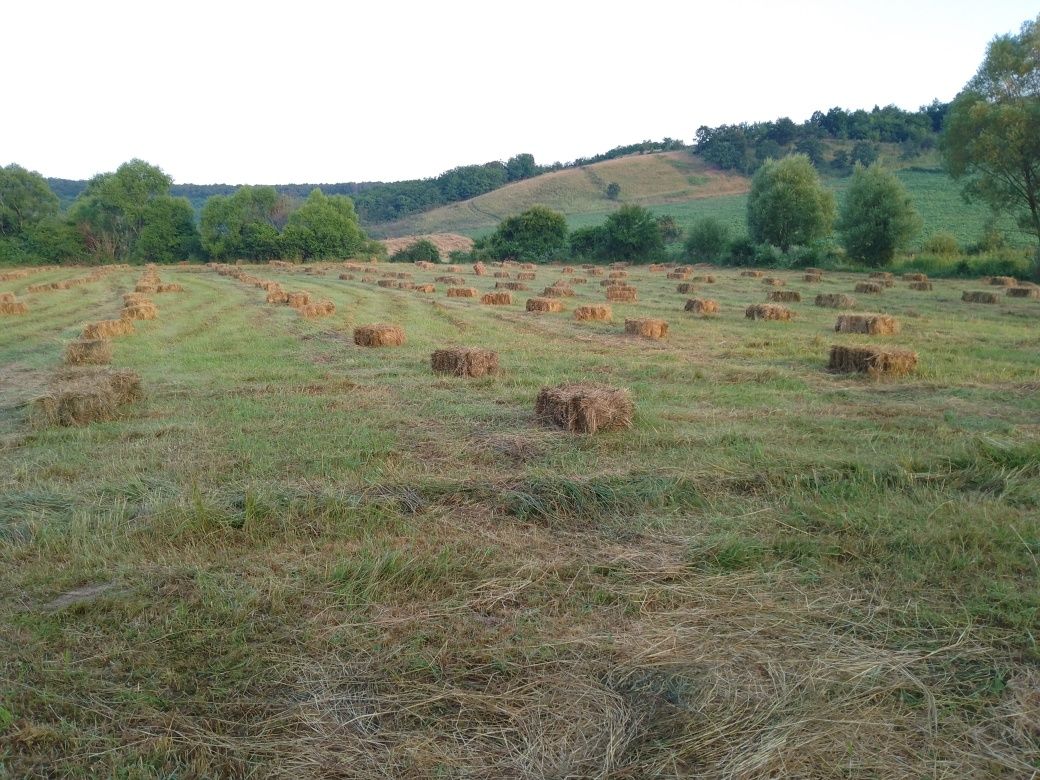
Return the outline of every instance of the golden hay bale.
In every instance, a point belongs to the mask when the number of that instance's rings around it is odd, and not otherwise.
[[[803,281],[810,283],[817,283],[822,281],[822,274],[814,273],[805,273],[803,276]]]
[[[607,274],[608,279],[627,279],[629,275],[627,271],[618,270],[616,271],[612,271]]]
[[[352,281],[356,278],[354,274],[346,273],[341,273],[338,277],[339,280]]]
[[[658,318],[633,318],[625,320],[625,333],[629,335],[636,335],[652,339],[664,339],[667,335],[668,329],[668,325],[666,321]]]
[[[1006,288],[1006,296],[1018,298],[1023,298],[1040,299],[1040,287],[1024,286],[1015,286]]]
[[[300,316],[310,319],[319,318],[329,316],[335,313],[335,306],[332,301],[327,300],[319,302],[308,304],[298,309]]]
[[[682,282],[676,286],[676,291],[681,294],[691,294],[696,292],[696,284],[689,282]]]
[[[855,287],[855,292],[865,294],[882,294],[884,287],[881,283],[873,282],[858,282]]]
[[[990,278],[990,284],[994,286],[1017,286],[1017,281],[1014,277],[1004,276],[995,276]]]
[[[573,288],[559,285],[554,285],[544,288],[541,294],[542,297],[571,297],[575,295]]]
[[[623,285],[616,285],[606,288],[605,296],[608,301],[621,302],[635,302],[637,299],[637,288]]]
[[[762,271],[756,270],[746,270],[741,272],[740,276],[743,277],[758,278],[762,278],[766,274]]]
[[[481,297],[481,303],[488,305],[512,305],[512,296],[510,292],[488,292]]]
[[[30,420],[34,427],[86,425],[96,421],[112,420],[116,417],[119,407],[137,400],[142,396],[140,378],[133,371],[106,371],[90,375],[79,376],[58,382],[45,394],[33,400],[30,406]]]
[[[0,292],[0,303],[9,302],[16,302],[17,299],[15,294],[12,292]]]
[[[787,321],[794,318],[794,312],[784,306],[777,304],[768,303],[764,304],[754,304],[746,308],[745,315],[746,319],[761,320],[768,320]]]
[[[436,373],[444,373],[462,377],[480,377],[495,373],[499,370],[499,358],[498,353],[491,350],[478,348],[449,348],[434,351],[431,355],[431,368]]]
[[[450,273],[457,274],[462,272],[462,267],[456,264],[452,264],[445,267]]]
[[[104,320],[89,324],[84,329],[82,333],[82,338],[86,340],[105,339],[132,334],[135,329],[133,322],[128,319],[118,319],[114,320]]]
[[[712,299],[703,299],[695,298],[687,301],[684,308],[685,311],[689,311],[703,316],[717,314],[720,309],[718,302]]]
[[[593,434],[599,431],[618,430],[631,428],[634,412],[634,406],[629,390],[592,383],[581,382],[560,385],[552,388],[541,388],[535,403],[535,414],[541,421],[561,427],[572,432]]]
[[[287,293],[286,301],[289,306],[295,308],[301,308],[312,303],[312,301],[310,293],[303,291],[295,291]]]
[[[488,274],[487,268],[484,263],[478,261],[478,262],[473,265],[473,270],[476,276],[484,276]]]
[[[157,285],[143,282],[138,282],[135,287],[135,292],[147,294],[153,294],[157,292]]]
[[[28,313],[28,307],[26,303],[21,301],[0,301],[0,315],[22,315]]]
[[[562,302],[557,299],[535,297],[527,300],[525,307],[527,312],[557,312],[562,311]]]
[[[918,272],[913,272],[911,273],[905,273],[901,276],[903,281],[912,282],[928,282],[928,277],[926,274]]]
[[[395,325],[377,323],[370,325],[360,326],[354,329],[353,334],[354,343],[359,346],[371,347],[394,346],[402,345],[405,341],[405,335],[403,329]]]
[[[713,275],[695,275],[690,278],[690,281],[711,284],[713,284],[717,281]]]
[[[892,335],[899,332],[899,323],[893,316],[884,314],[844,314],[839,316],[834,327],[835,332],[856,333],[875,335]]]
[[[588,276],[603,276],[605,272],[603,269],[594,267],[589,268],[585,267]]]
[[[399,280],[393,279],[380,279],[377,283],[378,286],[384,288],[398,288],[400,284]]]
[[[932,282],[928,281],[914,281],[909,283],[908,287],[913,290],[920,291],[929,291],[933,289]]]
[[[26,292],[32,294],[44,292],[53,289],[50,284],[43,283],[45,284],[31,284],[26,288]]]
[[[425,284],[420,284],[415,286],[415,291],[425,293],[435,293],[436,289],[435,285],[427,283]]]
[[[283,305],[288,304],[289,297],[287,293],[280,289],[267,291],[266,299],[266,303]]]
[[[163,283],[156,286],[156,293],[171,293],[184,292],[185,288],[180,283]]]
[[[605,279],[600,282],[600,287],[609,287],[620,286],[622,287],[629,286],[625,280],[619,279]]]
[[[498,270],[493,273],[493,277],[499,279],[504,279],[511,278],[511,275],[509,271],[502,270]]]
[[[819,307],[840,308],[854,308],[856,305],[856,300],[849,295],[837,293],[829,293],[827,294],[820,294],[815,297],[815,305]]]
[[[519,266],[522,270],[527,271],[533,271],[537,269],[537,266],[533,263],[523,263]]]
[[[830,350],[828,370],[847,373],[854,372],[867,373],[874,376],[881,375],[903,375],[915,370],[919,357],[916,352],[902,348],[870,346],[851,347],[839,345],[833,345]]]
[[[763,278],[763,284],[768,286],[779,287],[785,286],[786,282],[782,279],[778,278]]]
[[[767,300],[773,302],[801,302],[801,297],[799,291],[785,290],[776,290],[767,293]]]
[[[999,302],[999,298],[996,293],[981,291],[964,291],[962,295],[962,301],[967,302],[976,303],[995,304]]]
[[[376,278],[372,276],[363,276],[361,280],[364,283],[372,283],[376,281]]]
[[[158,311],[154,304],[146,302],[125,305],[121,313],[121,318],[129,320],[153,320],[158,318]]]
[[[879,280],[883,280],[888,281],[893,279],[893,274],[890,272],[882,271],[870,272],[869,278]]]
[[[0,273],[0,281],[14,281],[28,276],[28,271],[11,271]]]
[[[576,320],[583,321],[610,321],[612,318],[612,311],[609,305],[603,304],[591,304],[577,307],[574,312]]]
[[[679,280],[688,279],[690,275],[690,271],[674,271],[667,274],[666,278],[670,280]]]
[[[570,284],[587,284],[588,280],[584,277],[576,276],[569,279]]]
[[[447,297],[458,298],[470,298],[475,297],[480,293],[476,288],[468,287],[449,287],[447,290]]]
[[[565,275],[568,274],[574,274],[576,270],[574,266],[564,266],[560,269],[560,273]]]
[[[459,276],[443,275],[435,278],[435,282],[444,284],[450,286],[460,286],[465,284],[465,279]]]
[[[516,279],[522,281],[531,281],[536,278],[536,274],[533,272],[520,272],[516,274]]]
[[[529,290],[529,286],[522,282],[510,281],[512,282],[495,282],[495,289],[500,289],[516,291],[525,291]]]
[[[83,339],[71,342],[66,345],[64,353],[64,363],[72,365],[88,364],[93,365],[102,365],[110,363],[112,358],[112,346],[110,340],[98,338],[99,339]]]

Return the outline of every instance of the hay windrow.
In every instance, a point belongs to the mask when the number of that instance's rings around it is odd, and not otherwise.
[[[778,290],[776,291],[772,291],[767,294],[767,300],[773,302],[801,302],[801,296],[798,291],[784,290]]]
[[[834,327],[835,332],[870,334],[868,335],[893,335],[899,333],[899,323],[893,316],[884,314],[841,314],[838,318]]]
[[[301,306],[298,310],[301,317],[312,319],[330,316],[335,313],[335,306],[332,301],[326,300]]]
[[[391,324],[377,323],[369,325],[360,326],[354,329],[353,334],[354,343],[359,346],[371,347],[398,346],[405,343],[405,335],[402,328]]]
[[[578,382],[540,390],[535,403],[535,414],[541,421],[558,426],[572,432],[592,434],[602,431],[629,429],[633,424],[634,406],[629,390],[594,383]]]
[[[746,308],[745,315],[746,319],[763,320],[788,321],[794,319],[794,313],[786,307],[778,304],[767,303],[765,304],[754,304]]]
[[[268,304],[284,305],[288,304],[289,297],[288,294],[280,289],[273,289],[268,291],[265,299]]]
[[[0,301],[0,315],[14,316],[27,314],[29,310],[27,305],[24,301],[11,300],[9,301]]]
[[[84,329],[82,333],[82,338],[86,340],[105,339],[132,334],[135,328],[132,320],[122,318],[114,320],[104,320],[89,324]]]
[[[695,298],[687,301],[683,310],[703,316],[713,315],[719,313],[720,309],[718,302],[712,299],[705,299]]]
[[[497,352],[491,350],[479,348],[448,348],[434,351],[431,356],[431,368],[436,373],[444,373],[462,377],[481,377],[496,373],[499,369],[499,357]]]
[[[468,287],[449,287],[447,290],[447,297],[452,298],[470,298],[477,297],[479,293],[476,288]]]
[[[102,365],[109,364],[112,359],[112,345],[110,340],[102,338],[95,339],[82,339],[66,344],[63,357],[65,363],[71,365]]]
[[[667,336],[668,328],[668,324],[665,320],[656,318],[631,318],[625,320],[625,333],[629,335],[637,335],[646,338],[657,340],[663,339]]]
[[[133,371],[101,371],[96,373],[79,375],[55,381],[48,392],[34,399],[30,405],[30,423],[37,428],[56,426],[82,426],[95,422],[115,419],[121,407],[142,398],[140,377]]]
[[[535,297],[527,300],[525,307],[527,312],[561,312],[563,307],[561,301],[557,299]]]
[[[307,292],[303,291],[296,291],[287,293],[286,302],[290,307],[299,309],[312,303],[311,295]]]
[[[488,292],[481,297],[481,303],[487,305],[511,305],[513,301],[511,292],[501,291],[499,292]]]
[[[826,294],[820,294],[815,297],[815,305],[819,307],[838,308],[854,308],[856,305],[856,300],[849,295],[837,293],[828,293]]]
[[[851,347],[842,345],[833,345],[830,350],[828,366],[828,370],[846,373],[866,373],[874,376],[887,375],[898,376],[908,374],[916,368],[918,361],[918,354],[911,350],[896,347],[862,346]]]
[[[612,318],[612,311],[610,306],[605,304],[591,304],[577,307],[574,313],[576,321],[610,321]]]
[[[964,291],[962,295],[962,301],[972,303],[995,304],[999,302],[999,296],[995,293],[984,291]]]
[[[1005,295],[1008,297],[1034,299],[1040,299],[1040,287],[1019,286],[1007,287]]]
[[[855,287],[855,292],[863,294],[880,294],[883,292],[884,288],[883,284],[876,282],[858,282]]]

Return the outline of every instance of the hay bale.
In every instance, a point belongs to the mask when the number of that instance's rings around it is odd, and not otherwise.
[[[311,295],[307,292],[301,291],[296,291],[292,292],[289,292],[286,297],[286,303],[291,307],[299,309],[312,303]]]
[[[754,304],[746,308],[745,315],[746,319],[761,320],[765,320],[788,321],[794,318],[794,313],[786,307],[778,304],[768,303],[764,304]]]
[[[28,314],[28,305],[24,302],[14,300],[16,301],[0,301],[0,315],[11,316]]]
[[[717,314],[720,309],[718,302],[712,299],[703,299],[695,298],[687,301],[683,310],[704,316]]]
[[[854,308],[856,305],[856,300],[852,297],[845,294],[833,293],[827,294],[820,294],[815,297],[815,305],[819,307],[840,308]]]
[[[559,285],[554,285],[545,288],[540,295],[543,297],[571,297],[575,295],[573,288]]]
[[[690,281],[711,284],[713,284],[717,281],[713,275],[695,275],[690,278]]]
[[[973,303],[995,304],[999,302],[999,298],[996,293],[981,291],[964,291],[962,295],[962,301]]]
[[[468,287],[449,287],[447,290],[447,297],[456,298],[469,298],[476,297],[480,293],[476,288]]]
[[[635,302],[637,299],[637,291],[635,287],[620,285],[607,287],[605,294],[607,300],[615,302]]]
[[[356,278],[354,274],[346,273],[342,273],[338,275],[338,280],[352,281]]]
[[[687,271],[674,271],[667,274],[666,278],[670,280],[681,280],[689,278],[691,272]]]
[[[882,284],[875,282],[858,282],[855,287],[855,292],[863,294],[882,294],[884,287]]]
[[[802,278],[804,282],[811,283],[817,283],[821,282],[823,278],[822,274],[812,273],[805,273]]]
[[[603,269],[595,267],[583,267],[586,271],[588,276],[603,276],[605,272]]]
[[[115,419],[120,407],[139,399],[142,395],[139,375],[131,371],[108,371],[90,375],[78,376],[58,382],[45,394],[34,399],[30,405],[30,420],[34,427],[87,425],[93,422]]]
[[[431,368],[436,373],[442,373],[465,377],[480,377],[496,373],[499,368],[499,358],[498,353],[491,350],[478,348],[448,348],[434,351],[431,356]]]
[[[475,275],[479,276],[483,276],[487,275],[487,268],[484,263],[478,261],[472,266],[474,271]]]
[[[1006,288],[1006,296],[1010,297],[1021,298],[1040,299],[1040,287],[1024,286],[1015,286]]]
[[[139,303],[126,305],[121,312],[121,318],[129,320],[155,320],[158,316],[158,311],[154,304],[147,302],[141,302]]]
[[[587,280],[585,277],[575,276],[569,279],[571,284],[587,284]]]
[[[531,281],[536,278],[536,274],[533,272],[520,272],[516,276],[517,280],[524,281]]]
[[[435,277],[435,282],[444,284],[450,286],[460,286],[465,284],[465,280],[462,276],[446,275]]]
[[[11,303],[16,302],[17,299],[15,294],[12,292],[0,292],[0,303]]]
[[[153,294],[157,292],[157,285],[149,283],[140,282],[135,285],[135,292],[147,294]]]
[[[613,279],[627,279],[629,275],[627,271],[620,270],[616,270],[608,273],[606,278]]]
[[[684,282],[677,285],[676,290],[679,294],[691,294],[696,292],[696,285],[692,283],[688,282]]]
[[[634,412],[634,407],[629,390],[592,383],[581,382],[560,385],[552,388],[541,388],[535,403],[535,413],[539,420],[561,427],[572,432],[593,434],[599,431],[618,430],[631,428]]]
[[[385,279],[380,279],[377,283],[378,286],[382,288],[397,288],[400,286],[400,282],[398,280],[390,278],[383,278]]]
[[[870,273],[869,278],[878,280],[889,281],[893,280],[893,275],[891,272],[883,271],[876,271]]]
[[[870,334],[868,335],[893,335],[899,332],[899,323],[893,316],[884,314],[844,314],[839,316],[834,327],[835,332]]]
[[[801,302],[801,297],[799,291],[783,290],[777,290],[767,293],[767,300],[773,302]]]
[[[403,329],[395,325],[378,323],[376,324],[360,326],[354,329],[353,334],[354,343],[359,346],[371,347],[398,346],[405,342],[405,335]]]
[[[86,340],[105,339],[132,334],[135,329],[133,322],[128,319],[118,319],[114,320],[104,320],[89,324],[84,329],[82,333],[82,338]]]
[[[487,305],[512,305],[512,296],[510,292],[488,292],[481,297],[481,303]]]
[[[904,375],[914,370],[918,361],[917,353],[906,349],[891,347],[867,346],[851,347],[839,345],[833,345],[830,350],[828,370],[849,373],[854,372],[867,373],[873,376],[886,375]]]
[[[493,273],[493,278],[500,279],[507,279],[512,277],[509,271],[502,270],[498,270]]]
[[[415,286],[415,291],[425,293],[435,293],[436,289],[435,285],[427,283],[428,284],[420,284]]]
[[[782,279],[778,278],[763,278],[763,284],[768,286],[779,287],[785,286],[786,282]]]
[[[667,337],[668,325],[665,320],[656,318],[632,318],[625,320],[625,333],[629,335],[637,335],[646,338],[657,340]]]
[[[112,359],[112,346],[110,340],[99,338],[97,339],[82,339],[70,342],[66,345],[64,353],[64,363],[72,365],[102,365],[109,364]]]
[[[535,297],[527,300],[525,307],[526,311],[531,312],[558,312],[562,311],[562,302],[557,299]]]
[[[603,304],[591,304],[577,307],[574,312],[576,320],[583,321],[610,321],[612,318],[612,311],[609,305]]]
[[[184,292],[185,288],[180,283],[163,283],[156,286],[156,293],[173,293]]]
[[[361,283],[372,283],[376,281],[376,278],[370,275],[362,276]]]
[[[909,283],[908,287],[913,290],[920,291],[931,291],[933,288],[932,282],[928,281],[914,281]]]
[[[496,282],[495,287],[496,289],[500,289],[516,291],[525,291],[529,290],[529,286],[522,282],[512,282]]]
[[[560,273],[565,275],[570,274],[574,274],[576,269],[572,266],[565,265],[560,269]]]
[[[301,316],[308,319],[312,319],[330,316],[335,313],[335,306],[332,301],[326,300],[320,302],[308,304],[299,308],[298,311]]]
[[[989,285],[998,286],[1004,286],[1008,287],[1013,286],[1017,286],[1017,281],[1014,277],[1004,276],[995,276],[990,278]]]
[[[757,278],[761,278],[766,274],[762,271],[756,270],[746,270],[741,272],[740,276],[742,277]]]
[[[918,272],[913,272],[911,273],[905,273],[901,276],[903,281],[912,282],[928,282],[928,277],[926,274]]]
[[[288,304],[289,295],[280,289],[268,291],[265,301],[269,304],[278,304],[283,305]]]

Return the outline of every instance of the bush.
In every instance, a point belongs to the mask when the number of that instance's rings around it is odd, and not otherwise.
[[[751,266],[755,264],[755,260],[757,247],[753,241],[747,236],[741,236],[730,242],[728,249],[729,259],[734,265],[741,266]]]
[[[390,259],[395,262],[414,262],[418,261],[435,262],[440,262],[441,258],[439,250],[435,244],[427,239],[420,239],[412,244],[395,252]]]
[[[685,257],[696,262],[707,262],[721,258],[726,252],[729,236],[729,231],[727,227],[716,219],[711,217],[706,217],[700,219],[690,227],[684,249]]]
[[[603,226],[604,236],[602,251],[605,259],[615,261],[623,260],[637,262],[645,262],[661,257],[664,250],[664,242],[656,219],[648,209],[634,205],[625,205],[608,216]]]
[[[603,226],[591,226],[573,230],[570,235],[569,244],[571,256],[577,259],[585,259],[589,260],[600,259],[603,254],[603,247],[605,240],[605,232]]]
[[[895,175],[875,164],[865,168],[857,164],[843,201],[838,226],[843,246],[850,258],[878,268],[891,263],[897,250],[906,246],[920,229],[922,222],[905,188]]]
[[[956,240],[951,234],[945,232],[942,232],[931,235],[923,244],[922,249],[924,253],[935,255],[942,257],[952,257],[960,254],[960,248]]]
[[[567,247],[567,224],[564,216],[543,206],[535,206],[520,214],[506,219],[499,224],[494,233],[478,245],[497,259],[509,259],[532,262],[546,262],[562,257]]]

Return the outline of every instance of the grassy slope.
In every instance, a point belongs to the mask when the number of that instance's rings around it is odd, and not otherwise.
[[[830,375],[820,369],[829,343],[870,340],[832,334],[835,312],[799,303],[796,323],[747,322],[741,308],[766,296],[762,283],[723,269],[704,290],[723,304],[721,317],[703,321],[685,316],[672,281],[637,270],[640,303],[615,306],[615,316],[664,315],[673,327],[664,344],[625,338],[617,324],[576,324],[567,314],[543,316],[350,282],[264,270],[263,274],[336,301],[336,316],[309,323],[233,279],[168,270],[163,277],[186,284],[186,294],[158,296],[161,318],[116,343],[115,366],[140,371],[149,395],[122,420],[78,429],[30,431],[18,401],[40,385],[84,320],[113,315],[133,273],[65,292],[26,296],[33,313],[0,329],[0,776],[212,776],[387,777],[704,776],[1028,776],[1040,758],[1035,732],[1040,484],[1040,302],[1017,299],[985,307],[960,303],[961,283],[937,282],[934,293],[914,293],[900,283],[868,306],[898,315],[905,330],[888,341],[921,351],[921,370],[912,378],[884,383]],[[634,430],[586,438],[544,429],[531,418],[537,388],[576,377],[631,387],[639,409]],[[430,376],[430,350],[454,342],[499,349],[505,373],[497,379],[467,381]],[[397,350],[363,350],[349,340],[354,324],[392,320],[407,328],[409,343]],[[792,290],[848,292],[854,278],[838,274],[812,289],[785,272]],[[566,304],[602,300],[601,287],[590,283]],[[59,276],[52,271],[5,288]]]

